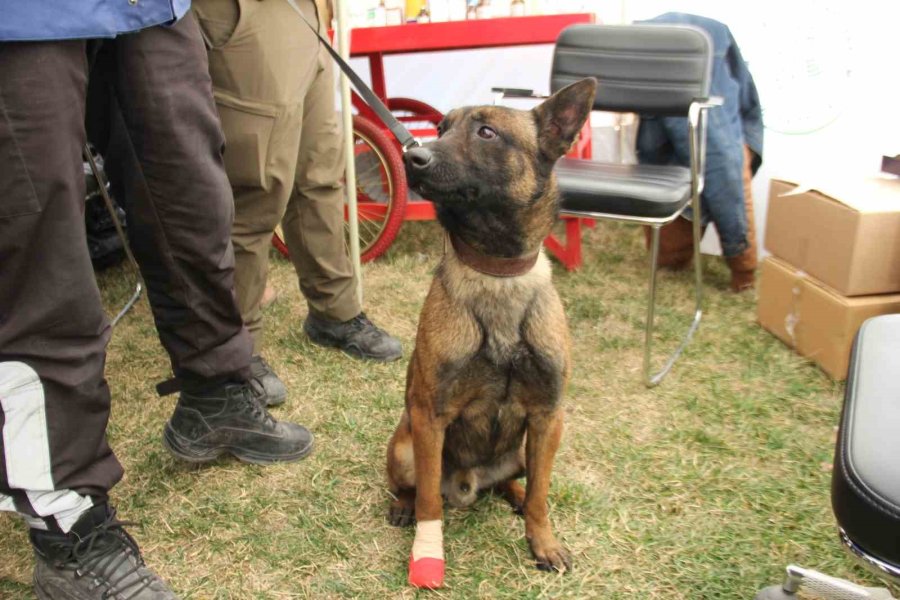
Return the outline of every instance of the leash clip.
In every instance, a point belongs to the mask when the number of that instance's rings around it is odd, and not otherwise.
[[[411,140],[401,146],[401,150],[402,154],[406,154],[409,149],[422,146],[418,138],[412,138]]]

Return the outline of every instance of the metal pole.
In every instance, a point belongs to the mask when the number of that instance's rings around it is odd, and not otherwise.
[[[350,83],[345,74],[341,70],[340,79],[340,88],[346,165],[345,190],[348,209],[348,216],[350,251],[351,262],[357,278],[357,295],[361,305],[363,300],[363,288],[360,255],[354,150],[351,104]],[[337,32],[338,51],[342,58],[349,61],[350,53],[350,26],[348,22],[344,0],[334,0]]]

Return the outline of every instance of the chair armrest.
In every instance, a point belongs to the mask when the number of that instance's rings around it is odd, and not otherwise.
[[[700,108],[706,109],[724,105],[724,98],[717,96],[711,96],[706,98],[699,98],[694,101],[694,103],[699,105],[699,109]]]
[[[705,184],[705,160],[707,141],[706,123],[708,109],[723,106],[724,98],[717,96],[711,96],[704,98],[697,98],[691,104],[688,112],[689,134],[691,140],[690,159],[692,178],[692,204],[695,210],[699,210],[699,196],[702,192]]]
[[[491,90],[493,94],[500,94],[501,97],[526,98],[546,98],[547,96],[537,94],[531,89],[516,88],[496,87],[492,87]]]
[[[535,94],[533,90],[529,89],[497,87],[492,87],[491,90],[494,95],[493,105],[497,105],[505,98],[530,99],[538,100],[547,98],[548,96],[539,94]]]

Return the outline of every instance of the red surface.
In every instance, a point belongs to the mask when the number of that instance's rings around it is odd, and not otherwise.
[[[562,29],[575,23],[594,23],[594,15],[590,12],[569,14],[503,18],[444,22],[353,29],[351,35],[351,55],[356,56],[480,48],[550,43],[554,43]]]
[[[410,585],[420,588],[435,589],[442,587],[444,578],[445,564],[444,560],[433,558],[421,558],[415,561],[410,556],[408,576],[408,581]]]

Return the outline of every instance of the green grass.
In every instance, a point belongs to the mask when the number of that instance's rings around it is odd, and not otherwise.
[[[224,460],[202,469],[181,465],[163,451],[159,435],[176,399],[155,397],[153,385],[169,375],[167,358],[159,346],[145,299],[115,330],[110,347],[107,373],[114,397],[109,436],[127,474],[112,494],[122,517],[143,524],[132,529],[150,563],[185,598],[638,598],[642,599],[751,598],[756,589],[779,580],[790,561],[862,582],[871,581],[840,552],[829,502],[830,463],[843,388],[756,325],[754,294],[735,295],[727,291],[728,274],[720,258],[706,257],[706,314],[696,337],[662,386],[648,391],[640,382],[646,265],[642,236],[634,228],[600,223],[585,239],[585,268],[574,274],[556,268],[556,283],[567,308],[573,340],[574,369],[566,399],[567,428],[556,463],[550,497],[555,532],[574,553],[575,571],[561,576],[534,570],[520,519],[498,498],[484,497],[470,511],[448,510],[445,516],[446,590],[416,593],[405,584],[406,566],[413,531],[391,528],[384,520],[388,497],[383,474],[385,446],[402,408],[406,359],[390,365],[359,362],[308,343],[300,328],[306,310],[288,262],[274,260],[272,276],[280,297],[267,311],[266,357],[290,388],[289,403],[273,412],[280,419],[301,421],[317,433],[317,451],[300,463],[262,468]],[[401,338],[408,359],[422,302],[441,248],[441,231],[432,223],[407,223],[387,257],[364,267],[366,311],[375,322]],[[24,525],[15,517],[0,517],[0,598],[30,598],[31,556]],[[691,274],[665,273],[660,280],[660,347],[673,348],[690,314]],[[122,304],[130,288],[130,273],[121,267],[99,277],[104,299],[111,309]]]

